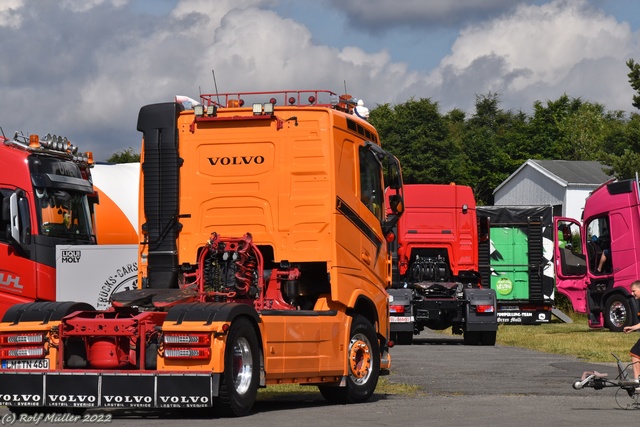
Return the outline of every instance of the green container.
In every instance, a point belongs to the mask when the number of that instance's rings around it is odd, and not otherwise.
[[[528,238],[524,230],[520,227],[491,227],[491,241],[495,249],[492,253],[490,264],[492,272],[491,279],[491,288],[495,290],[498,300],[518,300],[529,299],[529,279]]]

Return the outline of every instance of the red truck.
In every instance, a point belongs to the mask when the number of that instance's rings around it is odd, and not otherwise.
[[[390,297],[390,327],[392,339],[399,344],[411,344],[414,335],[425,329],[443,330],[451,327],[454,334],[463,334],[465,344],[475,345],[495,345],[497,326],[496,292],[492,289],[482,288],[478,271],[478,230],[475,199],[471,188],[467,186],[426,184],[409,184],[404,186],[404,198],[405,210],[397,225],[397,247],[392,248],[394,256],[392,288],[388,290]]]
[[[624,326],[638,323],[638,303],[630,294],[630,284],[640,278],[640,204],[639,185],[637,179],[633,179],[608,181],[592,192],[585,202],[582,222],[576,219],[559,217],[554,220],[557,233],[555,248],[555,258],[557,275],[556,284],[559,293],[569,298],[575,311],[587,314],[590,328],[607,328],[613,331],[622,331]]]
[[[92,245],[96,243],[94,227],[93,206],[96,201],[90,173],[91,153],[78,153],[77,148],[65,138],[53,134],[41,138],[37,135],[26,136],[17,133],[11,138],[0,135],[0,202],[2,207],[0,241],[0,318],[12,305],[41,300],[53,302],[56,298],[56,245]],[[74,257],[74,252],[68,251],[63,257]]]

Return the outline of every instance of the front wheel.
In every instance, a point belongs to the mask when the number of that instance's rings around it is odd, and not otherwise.
[[[616,294],[609,297],[606,301],[604,309],[604,320],[605,326],[613,332],[622,332],[625,326],[631,325],[631,307],[628,300],[624,296]]]
[[[346,380],[346,387],[326,386],[318,386],[319,390],[325,399],[332,403],[359,403],[364,402],[370,398],[376,388],[380,372],[380,353],[378,340],[371,322],[362,316],[356,315],[352,321],[350,336],[347,353],[348,374]]]
[[[258,341],[254,327],[248,319],[240,318],[232,322],[227,339],[224,358],[224,370],[220,387],[219,402],[222,415],[231,416],[243,416],[249,413],[256,399],[259,386],[260,368],[260,362]]]

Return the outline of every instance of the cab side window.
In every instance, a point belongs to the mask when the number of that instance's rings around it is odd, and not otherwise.
[[[8,236],[10,235],[9,227],[10,223],[10,211],[9,198],[12,193],[12,191],[5,189],[0,188],[0,241],[7,241],[9,240]]]
[[[382,171],[380,163],[373,152],[366,147],[359,147],[360,179],[360,200],[381,222],[383,219],[384,197],[382,187]]]
[[[587,253],[590,269],[595,275],[604,274],[609,274],[613,272],[612,263],[611,243],[609,217],[601,217],[590,221],[586,226],[587,234]]]

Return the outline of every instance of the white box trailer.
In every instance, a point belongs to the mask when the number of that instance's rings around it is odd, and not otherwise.
[[[110,297],[114,293],[137,288],[138,274],[138,245],[133,244],[121,245],[56,245],[56,300],[61,301],[72,301],[85,302],[90,304],[100,311],[110,307]]]

